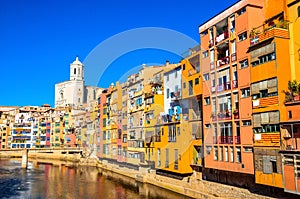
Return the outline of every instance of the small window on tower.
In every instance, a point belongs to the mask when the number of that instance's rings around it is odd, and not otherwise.
[[[80,67],[78,70],[78,75],[80,75]]]
[[[76,75],[76,68],[74,68],[74,75]]]

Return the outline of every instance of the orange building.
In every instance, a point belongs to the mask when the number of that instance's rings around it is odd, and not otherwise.
[[[287,28],[284,4],[280,5],[277,1],[266,1],[265,14],[265,21],[259,26],[250,32],[250,43],[249,52],[251,57],[250,61],[251,69],[251,90],[253,113],[254,151],[255,173],[255,183],[281,188],[283,188],[282,179],[281,157],[279,153],[280,147],[280,121],[286,121],[285,98],[283,90],[287,90],[287,82],[291,79],[293,71],[291,71],[289,53],[289,33]]]
[[[242,186],[254,184],[253,145],[252,121],[251,114],[252,114],[250,92],[250,82],[251,84],[249,61],[250,57],[247,51],[250,44],[249,35],[251,28],[257,26],[263,22],[263,1],[253,0],[242,0],[223,11],[206,22],[199,27],[200,38],[201,42],[201,62],[203,82],[203,105],[204,143],[205,147],[204,156],[205,168],[203,172],[204,178],[225,183]]]

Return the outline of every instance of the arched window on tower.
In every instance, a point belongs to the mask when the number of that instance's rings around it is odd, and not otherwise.
[[[62,91],[60,94],[61,100],[64,99],[64,95]]]
[[[78,68],[78,75],[80,75],[80,68]]]
[[[76,75],[76,68],[74,68],[74,75]]]

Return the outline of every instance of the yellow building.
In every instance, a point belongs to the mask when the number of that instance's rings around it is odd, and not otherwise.
[[[160,113],[164,111],[164,107],[163,84],[163,74],[164,70],[162,69],[154,74],[152,78],[151,77],[144,87],[144,96],[145,106],[144,113],[145,121],[144,119],[145,142],[145,154],[146,154],[145,158],[148,165],[152,168],[161,168],[161,162],[158,156],[160,153],[160,149],[162,148],[161,143],[161,132],[162,124],[159,119]]]

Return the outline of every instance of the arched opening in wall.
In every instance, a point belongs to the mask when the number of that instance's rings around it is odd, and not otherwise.
[[[78,75],[80,75],[80,68],[78,68]]]
[[[97,99],[96,98],[96,91],[94,89],[93,94],[93,100]]]
[[[76,68],[74,68],[74,75],[76,75]]]
[[[298,17],[300,17],[300,7],[299,5],[297,11],[298,9]]]
[[[62,91],[60,94],[60,98],[63,99],[64,99],[64,95]]]

